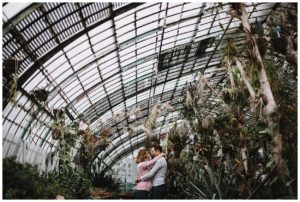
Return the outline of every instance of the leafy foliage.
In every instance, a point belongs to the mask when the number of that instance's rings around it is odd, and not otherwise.
[[[207,103],[197,104],[197,82],[188,85],[185,103],[181,114],[183,119],[187,120],[191,130],[186,133],[195,137],[192,142],[187,141],[182,147],[189,145],[189,152],[182,150],[180,156],[173,156],[174,151],[169,153],[168,161],[169,169],[168,176],[169,180],[168,191],[168,198],[203,199],[244,199],[248,198],[261,199],[297,198],[297,160],[297,121],[297,69],[294,64],[286,60],[286,56],[272,52],[272,48],[264,51],[268,55],[267,59],[263,59],[267,74],[278,108],[276,112],[269,115],[264,114],[263,110],[267,103],[261,91],[261,83],[257,66],[257,59],[254,53],[254,44],[247,44],[245,49],[252,49],[240,56],[243,60],[246,74],[255,93],[255,98],[251,100],[238,69],[234,66],[235,62],[231,58],[238,57],[233,38],[225,48],[224,53],[227,68],[231,75],[231,85],[227,84],[222,90],[223,103],[218,101],[214,106],[217,112],[213,117],[214,121],[208,124],[211,106]],[[282,23],[287,15],[294,15],[285,10],[283,14],[277,13],[278,23]],[[274,155],[276,151],[282,153],[283,164],[276,164]],[[280,133],[282,140],[275,135]],[[264,36],[261,32],[260,36],[263,40]],[[187,156],[182,153],[189,153]],[[177,138],[177,143],[181,139]],[[284,164],[288,167],[280,166]]]
[[[46,102],[49,95],[49,91],[45,89],[41,88],[39,89],[33,90],[31,93],[32,96],[40,102]]]
[[[120,180],[118,179],[113,178],[111,175],[106,175],[102,173],[95,173],[94,177],[93,175],[93,180],[92,182],[94,187],[105,188],[109,191],[121,191],[119,190],[120,186]]]
[[[90,179],[88,175],[78,168],[77,169],[74,165],[73,167],[68,164],[64,164],[61,168],[59,172],[55,171],[53,171],[49,173],[45,173],[43,176],[45,179],[46,185],[53,189],[53,191],[54,189],[56,194],[61,195],[68,199],[85,199],[89,198],[90,194],[90,189],[92,184]]]
[[[37,167],[32,165],[28,163],[22,164],[16,161],[15,157],[13,158],[7,158],[3,159],[3,199],[42,199],[40,198],[48,199],[55,198],[55,193],[53,190],[49,190],[44,180],[41,176]]]
[[[13,102],[15,102],[17,95],[17,91],[18,79],[18,75],[16,74],[12,74],[12,76],[11,80],[10,80],[8,85],[10,89],[9,92],[9,97],[8,99]]]
[[[60,171],[60,173],[56,171],[52,171],[48,173],[41,172],[36,165],[34,166],[28,163],[23,164],[19,162],[17,162],[15,158],[4,158],[3,161],[3,199],[55,199],[57,195],[61,195],[68,199],[84,199],[89,198],[89,190],[91,186],[91,183],[88,177],[83,172],[76,168],[73,168],[67,165],[64,166]]]

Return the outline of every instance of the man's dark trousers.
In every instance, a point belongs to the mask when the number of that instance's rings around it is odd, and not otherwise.
[[[163,184],[158,186],[153,186],[151,190],[150,197],[152,199],[165,199],[166,197],[166,186],[167,185]]]

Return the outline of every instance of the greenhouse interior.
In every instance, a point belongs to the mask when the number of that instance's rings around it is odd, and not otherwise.
[[[298,165],[297,144],[297,65],[297,2],[245,2],[241,3],[211,2],[43,2],[17,3],[7,2],[2,4],[2,184],[2,199],[177,199],[298,199],[297,172]]]

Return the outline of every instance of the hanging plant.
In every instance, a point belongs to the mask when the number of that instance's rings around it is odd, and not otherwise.
[[[34,97],[36,99],[41,102],[45,102],[47,99],[49,95],[49,91],[48,91],[44,89],[35,89],[37,90],[33,90],[31,93]]]
[[[63,135],[63,134],[65,127],[65,113],[64,108],[60,108],[62,109],[53,109],[54,123],[53,121],[52,127],[51,125],[53,131],[52,132],[52,139],[57,140],[59,140]]]
[[[58,122],[54,122],[52,125],[52,139],[55,140],[59,140],[62,136],[62,135],[64,128],[64,123],[60,121],[56,121]]]
[[[83,168],[87,173],[90,173],[90,164],[95,155],[94,150],[95,145],[97,144],[97,140],[93,133],[93,132],[89,127],[84,131],[82,131],[82,134],[80,144],[81,142],[80,147],[77,153],[76,160],[76,164],[77,164]]]
[[[17,97],[18,83],[18,76],[17,72],[19,68],[20,61],[18,59],[12,58],[8,58],[10,59],[4,59],[3,62],[3,66],[4,66],[3,70],[4,70],[3,72],[7,80],[9,91],[8,101],[15,103],[16,97]]]
[[[59,108],[61,109],[53,109],[53,114],[55,119],[58,120],[64,120],[65,118],[65,109],[63,108]]]
[[[19,60],[15,58],[7,58],[9,59],[4,59],[3,61],[4,71],[6,74],[11,75],[16,74],[19,68],[20,60]]]
[[[60,173],[68,166],[70,166],[72,161],[72,149],[75,145],[75,144],[77,137],[77,131],[71,126],[73,125],[68,125],[63,127],[59,141],[58,148],[59,148],[58,152],[59,164],[59,169]]]
[[[111,129],[109,128],[105,128],[102,132],[100,136],[101,138],[98,142],[98,143],[94,148],[94,150],[99,152],[100,151],[105,150],[109,144],[110,143],[109,136],[111,132]]]
[[[235,84],[239,86],[240,85],[241,85],[243,81],[242,82],[242,77],[240,72],[237,66],[233,66],[232,69],[233,78],[235,82]]]
[[[77,132],[75,128],[70,125],[69,125],[65,127],[64,128],[63,135],[63,139],[67,142],[65,143],[72,147],[74,146],[77,138]]]
[[[188,126],[185,124],[183,124],[179,126],[176,124],[174,124],[174,125],[169,132],[168,139],[170,141],[170,145],[173,149],[175,157],[178,158],[179,158],[182,151],[187,143],[188,139],[189,139],[188,130]]]
[[[205,117],[202,121],[202,127],[205,129],[207,129],[214,124],[214,120],[213,116],[209,115]]]
[[[280,37],[276,38],[272,38],[271,41],[272,46],[276,52],[278,52],[284,54],[287,52],[287,41],[285,37]]]
[[[264,33],[263,24],[260,22],[256,21],[256,22],[251,24],[251,32],[252,34],[256,34],[261,36],[265,34]]]
[[[160,106],[157,104],[155,105],[151,108],[150,113],[147,120],[145,124],[145,128],[149,129],[149,131],[150,129],[152,133],[153,131],[153,130],[155,127],[156,121],[159,116],[159,115],[161,111]]]
[[[291,64],[297,64],[297,59],[294,55],[293,53],[289,52],[287,53],[286,53],[285,57],[287,62]]]
[[[108,142],[109,141],[108,138],[111,132],[111,129],[109,128],[105,128],[102,132],[100,136],[102,137],[102,139]]]
[[[247,105],[247,98],[246,96],[243,88],[239,87],[240,88],[225,88],[223,89],[224,99],[225,103],[230,105],[232,108],[237,109],[237,108],[242,109]]]
[[[18,76],[17,74],[13,74],[13,78],[12,79],[9,83],[8,86],[9,84],[9,100],[13,102],[15,102],[17,95],[17,90],[18,80]]]
[[[10,59],[5,59],[3,60],[4,72],[7,77],[6,77],[8,80],[9,94],[9,98],[8,96],[9,101],[15,102],[17,95],[18,76],[17,72],[19,68],[20,61],[18,59],[14,58],[8,58]]]
[[[192,96],[189,90],[187,89],[186,93],[186,97],[185,106],[188,108],[192,108],[193,103]]]
[[[98,153],[104,150],[108,147],[109,143],[107,142],[103,142],[101,143],[100,141],[100,144],[96,145],[94,149],[94,152],[97,153]]]
[[[55,140],[60,140],[62,145],[64,145],[66,144],[72,147],[75,145],[75,141],[77,138],[77,131],[75,127],[74,129],[74,125],[65,125],[64,120],[59,119],[54,121],[51,127],[52,127],[52,138]]]
[[[93,159],[96,154],[103,150],[107,147],[109,143],[108,140],[104,142],[103,141],[103,140],[98,138],[89,127],[84,131],[83,137],[84,155],[87,160],[89,160]],[[105,129],[104,132],[105,133],[104,136],[106,136],[108,132],[109,131]]]
[[[137,119],[137,117],[139,117],[142,111],[141,107],[139,106],[134,106],[131,110],[131,111],[127,113],[127,115],[130,121],[131,119],[131,121]]]

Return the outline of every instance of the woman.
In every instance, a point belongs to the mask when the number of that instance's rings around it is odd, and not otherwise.
[[[164,153],[161,154],[151,160],[149,160],[149,156],[150,157],[148,153],[145,149],[143,149],[138,152],[138,155],[136,159],[137,167],[137,174],[136,178],[139,178],[151,170],[150,169],[149,167],[155,164],[157,160],[165,155]],[[138,182],[134,188],[133,197],[135,199],[148,199],[148,195],[151,189],[152,185],[152,181],[150,180],[146,181],[142,181]]]

